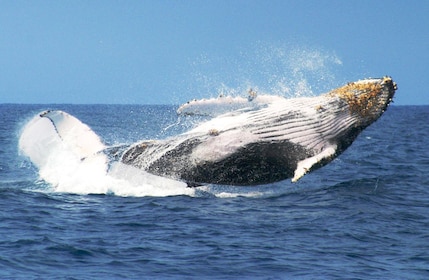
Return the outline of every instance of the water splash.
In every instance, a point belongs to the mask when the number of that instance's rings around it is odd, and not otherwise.
[[[262,94],[272,94],[287,97],[312,96],[327,91],[338,84],[336,80],[335,69],[342,65],[341,59],[333,52],[305,46],[294,46],[287,44],[275,45],[271,44],[255,43],[254,45],[240,51],[232,57],[218,57],[205,54],[198,57],[191,62],[193,80],[190,84],[188,90],[195,93],[196,97],[215,97],[219,95],[244,95],[251,88]]]

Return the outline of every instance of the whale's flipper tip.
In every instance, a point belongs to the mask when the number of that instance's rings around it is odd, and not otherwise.
[[[48,110],[44,111],[40,113],[39,112],[39,117],[42,118],[46,116],[47,114],[51,112],[51,110]]]
[[[297,167],[294,173],[294,177],[290,180],[294,183],[296,182],[312,169],[313,167],[314,166],[320,163],[324,160],[326,160],[330,161],[335,155],[337,146],[335,145],[331,145],[323,149],[323,151],[316,155],[305,159],[298,162]]]

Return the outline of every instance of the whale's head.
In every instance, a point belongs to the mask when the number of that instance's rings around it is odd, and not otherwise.
[[[381,116],[392,101],[397,85],[391,78],[386,76],[386,77],[375,79],[366,79],[355,82],[349,83],[328,93],[328,96],[340,99],[343,104],[343,109],[349,111],[350,115],[354,117],[357,121],[356,125],[362,128],[369,126]]]

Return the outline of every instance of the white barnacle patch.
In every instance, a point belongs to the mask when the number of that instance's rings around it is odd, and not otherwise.
[[[208,132],[209,135],[212,136],[218,136],[219,135],[219,131],[216,129],[210,129]]]
[[[325,108],[321,105],[317,105],[315,108],[316,111],[318,112],[322,112],[324,109]]]

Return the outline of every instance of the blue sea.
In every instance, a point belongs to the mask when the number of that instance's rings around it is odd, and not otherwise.
[[[175,194],[136,189],[102,192],[88,189],[86,195],[71,189],[59,191],[39,178],[38,170],[24,157],[19,154],[18,140],[22,127],[38,112],[48,109],[60,109],[72,114],[88,125],[109,145],[134,142],[143,139],[163,138],[185,131],[194,125],[196,120],[177,117],[174,106],[117,105],[24,105],[2,104],[0,111],[0,279],[429,279],[429,106],[391,106],[379,120],[364,131],[348,150],[328,165],[303,177],[298,183],[293,184],[289,180],[269,185],[250,187],[205,186],[192,193]]]

